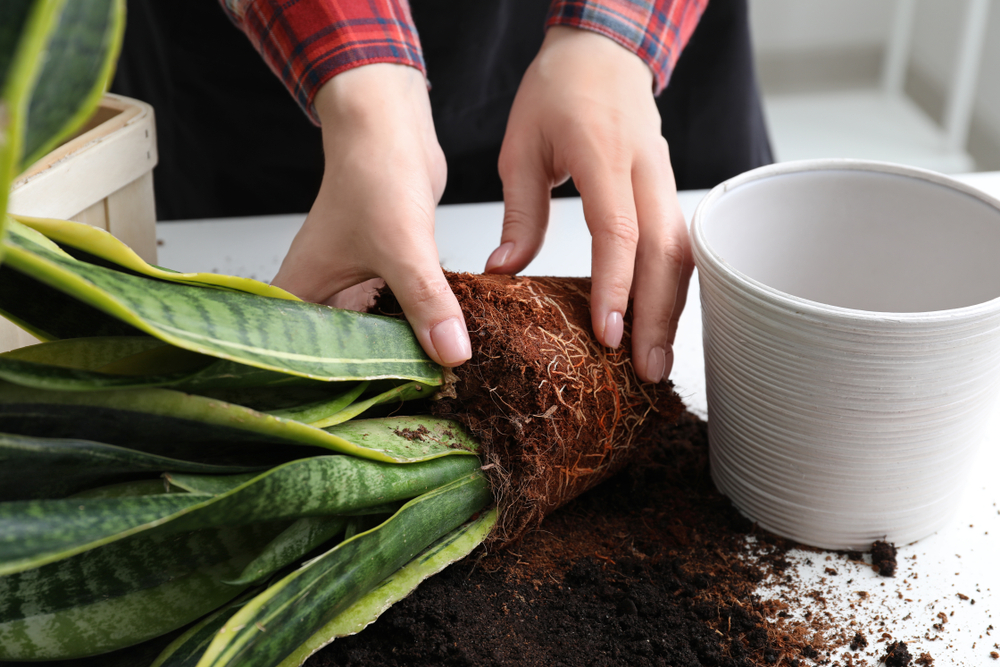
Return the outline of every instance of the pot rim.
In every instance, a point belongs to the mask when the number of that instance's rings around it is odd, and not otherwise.
[[[924,324],[953,323],[957,320],[974,320],[987,316],[1000,314],[1000,296],[973,305],[941,310],[912,312],[871,311],[826,304],[790,294],[767,285],[736,269],[711,248],[705,237],[703,223],[713,206],[730,191],[752,182],[791,174],[821,171],[862,171],[901,176],[933,183],[981,201],[994,209],[1000,222],[1000,200],[974,187],[937,172],[895,163],[848,158],[823,158],[816,159],[780,162],[746,171],[715,186],[697,205],[690,224],[690,234],[695,262],[700,274],[712,273],[729,285],[767,302],[787,310],[828,320],[839,320],[847,323]]]

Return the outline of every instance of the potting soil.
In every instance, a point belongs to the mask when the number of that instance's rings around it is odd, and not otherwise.
[[[814,664],[828,647],[814,647],[809,641],[815,632],[778,630],[768,619],[782,612],[755,595],[759,582],[788,566],[783,554],[791,545],[755,530],[714,487],[709,476],[706,423],[687,413],[676,424],[664,423],[646,433],[641,460],[548,517],[542,526],[509,549],[479,552],[423,583],[413,595],[397,604],[359,635],[339,639],[309,660],[309,667],[340,665],[459,665],[576,666],[647,665],[735,667]]]

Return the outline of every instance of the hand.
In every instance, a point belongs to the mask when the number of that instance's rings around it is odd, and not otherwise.
[[[319,89],[314,102],[323,130],[325,172],[317,198],[273,282],[305,300],[342,307],[364,307],[373,293],[374,279],[382,278],[393,291],[423,348],[434,361],[448,367],[459,365],[471,357],[471,347],[463,314],[442,273],[434,240],[434,212],[446,182],[446,161],[436,138],[426,86],[421,72],[408,66],[382,63],[362,66],[337,75]]]
[[[633,362],[641,380],[656,383],[668,376],[673,362],[672,344],[693,266],[685,221],[678,202],[667,144],[661,134],[661,122],[652,92],[652,72],[638,56],[598,33],[567,27],[552,27],[522,80],[511,111],[499,161],[504,194],[505,211],[501,243],[488,260],[486,272],[515,273],[525,268],[541,247],[547,225],[551,189],[571,177],[581,195],[586,222],[592,235],[592,325],[599,342],[613,348],[620,344],[629,296],[633,295]]]

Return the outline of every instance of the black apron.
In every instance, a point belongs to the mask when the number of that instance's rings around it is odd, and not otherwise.
[[[165,220],[308,212],[322,178],[323,160],[321,136],[247,40],[212,0],[129,0],[127,30],[112,91],[149,102],[155,108],[160,162],[153,173],[158,219]],[[448,163],[448,183],[441,203],[453,203],[503,200],[497,162],[507,119],[519,82],[542,42],[548,0],[411,0],[411,8],[423,47],[431,86],[430,97],[437,134]],[[734,175],[772,161],[754,73],[745,0],[711,0],[658,102],[678,189],[708,188]],[[556,196],[576,195],[571,182],[556,190]]]

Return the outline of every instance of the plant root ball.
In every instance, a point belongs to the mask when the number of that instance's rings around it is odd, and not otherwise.
[[[490,542],[507,546],[540,523],[545,515],[617,472],[635,456],[640,430],[654,417],[676,422],[685,408],[670,384],[639,383],[631,362],[630,318],[626,318],[624,338],[615,351],[600,345],[591,333],[590,279],[459,274],[446,274],[465,314],[473,349],[472,359],[454,370],[453,384],[432,407],[433,413],[460,421],[481,441],[484,469],[491,480],[501,515]],[[398,305],[384,295],[377,308],[389,315]]]

